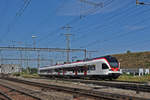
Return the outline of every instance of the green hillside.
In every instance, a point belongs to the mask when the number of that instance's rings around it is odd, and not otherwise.
[[[112,56],[116,57],[119,61],[121,65],[121,68],[140,68],[138,67],[142,68],[140,67],[146,68],[150,68],[150,52],[141,52],[131,53],[129,52],[124,54],[120,54],[112,55]]]

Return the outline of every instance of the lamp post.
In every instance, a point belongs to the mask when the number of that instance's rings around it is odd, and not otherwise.
[[[33,48],[36,48],[36,43],[35,38],[36,38],[38,37],[33,35],[32,37],[33,41]]]
[[[139,5],[150,5],[150,3],[141,2],[138,0],[136,0],[136,4]]]

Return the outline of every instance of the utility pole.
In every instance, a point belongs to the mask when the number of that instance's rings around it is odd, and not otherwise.
[[[72,36],[72,34],[67,33],[65,34],[64,34],[66,38],[67,49],[66,47],[67,51],[67,62],[69,62],[70,56],[70,36]],[[67,26],[64,26],[63,29],[66,29],[68,31],[72,28],[72,26],[71,28],[68,24]]]
[[[67,62],[69,62],[70,56],[70,36],[73,34],[63,34],[66,36],[67,46]]]
[[[3,57],[1,49],[0,51],[0,60],[1,64],[0,62],[1,66],[3,63]]]
[[[89,60],[91,57],[92,59],[92,53],[97,53],[99,51],[87,51]]]
[[[84,59],[88,58],[87,57],[87,50],[85,48],[84,53]]]
[[[84,50],[84,59],[88,59],[91,58],[93,52],[94,53],[99,52],[97,51],[89,51],[85,49]]]
[[[90,52],[88,52],[88,58],[92,58],[92,53]]]
[[[37,67],[39,70],[40,64],[40,51],[37,51],[38,55],[37,56]]]
[[[21,67],[23,67],[22,60],[23,56],[22,58],[23,54],[22,56],[22,51],[20,49],[20,60],[21,58],[20,63]]]
[[[53,65],[53,59],[50,59],[50,65]]]

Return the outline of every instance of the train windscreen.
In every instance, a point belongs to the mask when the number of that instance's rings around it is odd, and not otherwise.
[[[118,68],[119,66],[119,64],[116,58],[111,56],[107,56],[106,58],[110,64],[110,66],[114,68]]]

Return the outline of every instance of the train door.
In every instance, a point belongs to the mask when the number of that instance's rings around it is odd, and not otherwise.
[[[104,75],[107,75],[109,71],[109,68],[107,64],[106,63],[102,63],[102,68],[101,66],[102,70],[102,74]]]
[[[96,67],[95,74],[97,75],[101,75],[102,74],[101,71],[102,70],[101,67],[103,65],[99,62],[97,62],[95,63]]]
[[[84,67],[84,76],[88,75],[87,74],[88,66],[86,64]]]
[[[77,70],[78,71],[77,67],[76,66],[74,69],[75,76],[79,75],[78,74]]]

